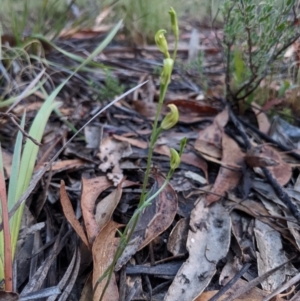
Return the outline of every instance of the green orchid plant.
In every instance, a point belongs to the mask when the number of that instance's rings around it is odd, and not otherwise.
[[[169,13],[171,20],[172,30],[175,37],[175,46],[172,59],[168,50],[168,44],[165,35],[166,31],[162,29],[157,32],[155,36],[155,41],[158,48],[164,55],[163,67],[160,78],[160,89],[159,100],[150,140],[145,174],[143,182],[142,191],[138,207],[123,232],[118,231],[121,239],[112,262],[108,269],[106,271],[98,280],[94,288],[95,293],[98,284],[106,278],[106,283],[99,301],[101,301],[103,298],[112,276],[116,263],[123,253],[131,238],[139,219],[141,212],[162,192],[169,182],[175,171],[179,167],[183,151],[186,144],[186,138],[182,139],[178,153],[174,148],[170,148],[170,168],[166,178],[163,184],[153,195],[149,196],[147,189],[151,170],[152,158],[155,146],[159,136],[164,130],[168,130],[175,126],[179,119],[179,115],[178,108],[173,104],[168,105],[170,111],[163,119],[159,126],[159,119],[167,91],[170,81],[177,52],[179,36],[179,31],[175,9],[170,8]]]

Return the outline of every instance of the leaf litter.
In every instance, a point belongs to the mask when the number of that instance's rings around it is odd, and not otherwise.
[[[209,300],[216,294],[222,294],[218,300],[265,300],[274,296],[281,301],[296,298],[298,289],[292,290],[299,276],[299,265],[293,256],[298,255],[300,238],[298,222],[292,210],[299,210],[299,137],[299,128],[277,118],[271,122],[263,111],[268,109],[253,105],[254,120],[239,118],[250,126],[244,132],[251,143],[250,149],[243,144],[243,136],[222,101],[213,97],[218,89],[215,85],[223,75],[221,67],[210,74],[209,62],[221,62],[222,58],[204,28],[197,32],[204,44],[199,46],[207,55],[207,75],[211,92],[204,94],[193,70],[189,70],[181,77],[183,71],[176,67],[176,78],[171,84],[166,103],[176,103],[180,112],[180,122],[174,129],[164,133],[155,148],[153,160],[153,177],[149,190],[154,192],[160,187],[169,167],[169,147],[179,148],[179,141],[182,136],[188,136],[188,143],[180,167],[167,187],[142,214],[134,235],[113,274],[104,300]],[[96,61],[112,67],[112,75],[128,88],[149,78],[149,84],[139,88],[135,93],[104,111],[84,132],[85,137],[78,137],[72,141],[55,162],[44,171],[45,175],[33,182],[26,204],[33,214],[22,226],[23,235],[16,258],[18,275],[31,273],[28,278],[17,276],[16,288],[21,297],[43,294],[44,283],[54,290],[47,300],[66,300],[75,294],[80,299],[79,287],[84,287],[82,301],[111,262],[120,238],[116,232],[127,224],[138,203],[146,161],[149,137],[157,100],[159,77],[155,75],[155,68],[159,63],[155,47],[139,46],[134,50],[119,42],[107,47]],[[55,145],[54,152],[63,146],[71,130],[64,121],[69,119],[77,129],[108,103],[108,99],[99,99],[99,89],[105,85],[106,72],[95,68],[93,72],[80,73],[71,80],[59,96],[63,101],[61,120],[53,115],[43,142]],[[44,100],[40,92],[21,100],[12,111],[20,117],[25,106],[30,119],[39,107],[32,105]],[[93,40],[74,39],[71,44],[61,38],[57,43],[73,53],[78,48],[88,53],[94,48]],[[53,48],[46,56],[46,60],[75,68],[77,64]],[[68,68],[40,62],[40,70],[45,67],[47,73],[59,71],[60,76],[51,78],[53,85],[58,86],[62,77],[70,72]],[[7,138],[2,145],[5,152],[5,176],[10,177],[10,146]],[[1,130],[2,137],[11,137],[17,130],[3,118]],[[50,148],[41,148],[39,170],[50,161]],[[188,41],[183,39],[186,45],[179,49],[179,59],[183,61],[188,57]],[[46,201],[41,210],[36,210],[38,197],[46,189]],[[105,280],[98,285],[93,299],[98,301],[105,285]],[[288,195],[293,206],[287,205],[276,184]],[[26,233],[33,223],[40,226]],[[269,171],[272,178],[267,177],[264,168]],[[137,57],[133,54],[138,50],[142,55]],[[29,79],[34,80],[34,74],[28,74]],[[56,189],[56,194],[50,194],[50,189]]]

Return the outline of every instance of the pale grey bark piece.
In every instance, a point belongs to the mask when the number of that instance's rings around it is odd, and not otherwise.
[[[190,230],[188,235],[187,246],[189,257],[186,262],[182,265],[172,283],[164,300],[167,301],[192,301],[204,291],[216,271],[216,265],[218,261],[226,256],[230,245],[231,220],[229,215],[223,206],[219,203],[213,203],[211,206],[205,207],[206,201],[205,197],[201,197],[192,212],[190,222]]]

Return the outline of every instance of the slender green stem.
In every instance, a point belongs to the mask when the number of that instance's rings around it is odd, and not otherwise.
[[[159,118],[163,104],[164,99],[167,91],[168,85],[169,84],[164,84],[166,85],[161,85],[160,89],[160,93],[158,107],[157,109],[153,127],[148,154],[147,160],[147,164],[144,178],[143,182],[142,191],[140,199],[139,206],[143,204],[145,200],[146,191],[149,177],[150,173],[151,166],[153,153],[156,141],[157,141],[157,130]]]
[[[111,279],[113,271],[114,271],[114,267],[128,244],[132,236],[139,218],[140,214],[145,207],[149,206],[151,201],[157,197],[164,189],[167,185],[174,172],[175,171],[171,169],[169,172],[167,177],[162,186],[151,196],[136,210],[131,219],[132,223],[130,222],[126,225],[123,236],[119,245],[117,249],[112,262],[104,273],[98,280],[95,285],[94,290],[94,294],[96,290],[99,283],[107,277],[107,280],[103,289],[100,299],[100,301],[102,300]]]
[[[101,294],[100,301],[102,300],[110,282],[115,266],[131,239],[138,222],[141,213],[147,206],[151,205],[151,201],[157,197],[165,188],[177,167],[172,167],[172,159],[171,162],[171,167],[163,184],[154,194],[148,197],[147,189],[151,168],[152,160],[155,144],[162,130],[162,128],[158,126],[159,119],[171,76],[174,62],[176,57],[179,37],[176,16],[176,15],[173,9],[173,21],[172,25],[176,24],[174,32],[175,36],[175,49],[173,55],[173,61],[170,57],[167,48],[166,42],[163,37],[158,34],[162,31],[157,32],[158,46],[160,44],[164,51],[160,50],[165,54],[164,69],[161,77],[159,101],[155,117],[151,136],[149,145],[145,175],[143,181],[142,190],[137,210],[134,213],[121,235],[121,239],[113,259],[112,262],[104,273],[97,281],[94,288],[94,294],[99,283],[107,277],[106,283]],[[181,147],[180,156],[181,156],[183,149],[184,146]]]

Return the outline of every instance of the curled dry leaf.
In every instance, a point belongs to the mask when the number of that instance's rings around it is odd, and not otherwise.
[[[182,265],[172,283],[164,300],[167,301],[189,301],[193,300],[200,295],[207,286],[211,280],[216,271],[216,266],[219,260],[226,256],[230,245],[231,224],[229,215],[221,204],[216,203],[208,207],[205,206],[206,202],[205,198],[201,197],[192,212],[190,222],[190,229],[187,241],[187,247],[189,254],[188,260]]]
[[[108,169],[113,171],[107,173],[107,177],[112,180],[115,186],[119,184],[123,178],[123,174],[119,164],[120,159],[123,158],[128,157],[132,152],[129,142],[120,142],[115,140],[110,137],[106,137],[102,142],[100,146],[98,156],[102,163],[99,165],[99,169],[105,173]]]
[[[146,207],[142,213],[141,213],[130,242],[116,264],[116,270],[120,269],[131,257],[137,251],[141,249],[147,245],[170,226],[173,221],[177,211],[178,202],[177,195],[171,185],[168,183],[164,190],[152,202],[150,206]],[[153,175],[155,180],[155,182],[152,188],[152,194],[150,191],[149,196],[153,195],[164,183],[165,179],[162,175],[155,171]]]
[[[249,157],[247,159],[246,163],[252,165],[255,163],[258,164],[258,161],[261,165],[259,166],[268,166],[269,171],[270,171],[273,176],[277,181],[282,186],[288,183],[292,175],[292,170],[291,166],[287,163],[283,161],[280,155],[275,149],[270,146],[266,145],[264,145],[257,148],[256,149],[256,154]],[[253,160],[256,159],[256,161]]]
[[[123,226],[113,221],[109,221],[109,222],[103,229],[96,238],[93,245],[92,250],[93,261],[94,265],[93,274],[93,288],[95,289],[96,284],[98,280],[105,272],[109,266],[112,262],[119,243],[120,238],[115,237],[117,229]],[[103,298],[102,301],[106,301],[119,300],[119,294],[114,272],[110,281]],[[106,278],[98,284],[93,297],[93,301],[99,301],[105,285],[107,280]]]
[[[94,212],[95,212],[96,201],[99,196],[103,191],[112,186],[112,183],[104,176],[88,179],[82,178],[82,182],[81,203],[82,213],[86,230],[89,243],[92,244],[99,232],[99,226],[96,219]]]
[[[64,181],[62,179],[60,187],[60,198],[62,206],[63,211],[66,218],[76,232],[87,247],[89,247],[89,243],[86,235],[80,223],[77,219],[74,212],[71,202],[67,194]]]
[[[218,158],[222,158],[222,135],[223,129],[227,123],[229,118],[227,109],[224,110],[216,116],[212,124],[201,131],[199,133],[194,146],[196,150],[211,157]]]
[[[228,136],[223,132],[222,145],[223,149],[222,162],[222,166],[221,166],[217,177],[209,195],[207,197],[207,204],[210,204],[219,200],[223,196],[230,190],[235,188],[238,184],[240,180],[242,174],[241,170],[244,163],[244,155],[235,141]]]
[[[257,103],[253,102],[251,103],[251,107],[256,116],[258,125],[260,131],[266,134],[268,134],[271,126],[269,121],[268,118],[265,113],[262,109]]]

